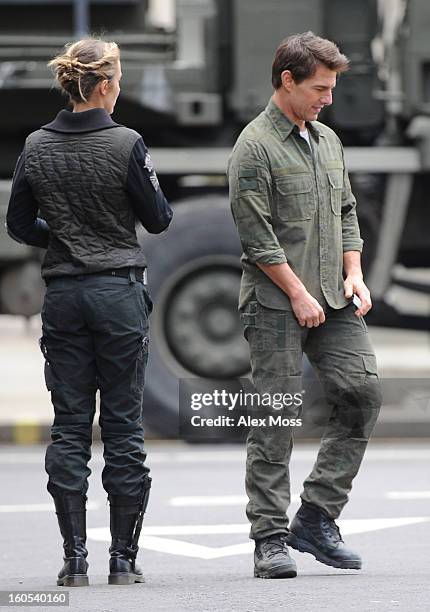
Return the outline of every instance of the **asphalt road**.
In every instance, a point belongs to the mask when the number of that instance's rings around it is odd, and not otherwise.
[[[145,572],[146,584],[130,586],[107,586],[107,570],[109,538],[106,496],[100,484],[102,462],[101,449],[96,447],[93,455],[89,494],[88,533],[90,587],[69,589],[71,611],[127,611],[267,611],[272,610],[311,611],[422,611],[430,609],[429,562],[428,551],[430,540],[430,440],[395,442],[372,442],[349,501],[339,523],[345,540],[363,556],[364,566],[361,572],[338,570],[324,566],[309,556],[294,552],[300,574],[293,580],[261,580],[253,578],[252,544],[248,539],[248,527],[244,512],[244,450],[242,446],[190,446],[179,444],[149,444],[149,454],[154,486],[141,539],[139,558]],[[46,478],[43,467],[43,447],[0,447],[0,590],[65,590],[55,586],[56,575],[62,563],[60,538],[50,498],[45,488]],[[292,485],[294,500],[290,515],[296,510],[301,483],[309,471],[316,453],[316,447],[297,443],[292,462]],[[51,609],[45,606],[25,608],[29,610]]]

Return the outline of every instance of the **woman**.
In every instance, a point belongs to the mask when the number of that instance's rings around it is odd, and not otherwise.
[[[41,268],[47,287],[42,314],[41,347],[45,357],[45,376],[55,415],[45,465],[49,477],[48,490],[53,497],[64,544],[64,564],[56,584],[66,586],[88,585],[85,516],[96,389],[100,390],[100,423],[105,462],[102,479],[110,504],[111,539],[109,584],[129,584],[143,581],[142,572],[135,562],[143,516],[147,504],[151,479],[145,461],[142,421],[142,398],[145,366],[148,354],[148,319],[152,304],[145,285],[146,259],[136,239],[135,224],[137,218],[150,233],[158,233],[166,229],[171,221],[172,212],[161,190],[146,147],[139,133],[113,122],[111,118],[120,90],[121,68],[119,48],[115,43],[88,38],[66,46],[64,52],[50,62],[62,90],[68,95],[74,111],[61,110],[55,120],[29,135],[15,170],[7,218],[8,231],[12,238],[27,244],[48,249]],[[37,218],[39,208],[43,218]]]

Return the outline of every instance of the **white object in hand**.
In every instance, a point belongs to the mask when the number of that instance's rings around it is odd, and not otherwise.
[[[360,299],[355,293],[353,296],[353,300],[352,300],[354,305],[358,308],[360,308],[362,304]]]

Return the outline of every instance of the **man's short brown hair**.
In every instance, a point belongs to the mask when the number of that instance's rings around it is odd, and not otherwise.
[[[291,35],[283,41],[278,47],[276,51],[272,67],[272,84],[275,89],[279,89],[282,84],[281,75],[283,71],[288,70],[292,73],[292,77],[297,84],[304,80],[313,76],[319,63],[338,73],[348,70],[349,65],[349,61],[346,56],[341,53],[335,43],[326,39],[316,36],[313,32],[309,31],[304,33]]]

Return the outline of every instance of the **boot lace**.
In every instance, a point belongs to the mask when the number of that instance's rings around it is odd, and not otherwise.
[[[322,532],[334,542],[343,542],[338,525],[336,524],[334,520],[329,518],[325,516],[322,516],[321,521],[321,528]]]
[[[268,539],[264,544],[264,551],[269,559],[271,558],[277,555],[277,554],[284,553],[288,550],[287,547],[286,535],[277,535]]]

